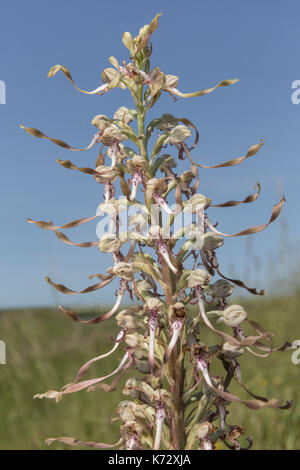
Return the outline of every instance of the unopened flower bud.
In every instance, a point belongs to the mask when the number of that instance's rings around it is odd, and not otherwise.
[[[133,263],[120,262],[113,266],[114,267],[108,269],[107,271],[112,273],[118,277],[119,277],[128,281],[132,280],[136,271],[136,270]]]
[[[185,171],[180,175],[180,179],[181,183],[186,184],[190,184],[193,179],[195,178],[195,174],[191,171]]]
[[[126,198],[117,199],[113,198],[111,198],[108,203],[100,203],[97,209],[97,213],[103,212],[107,214],[115,216],[115,215],[119,214],[123,211],[127,210],[128,206],[128,203]]]
[[[208,208],[211,202],[211,198],[207,198],[207,197],[201,194],[195,194],[185,203],[184,208],[184,212],[191,213],[196,213],[200,211]]]
[[[137,171],[139,171],[143,173],[145,172],[148,166],[146,159],[138,155],[134,155],[132,158],[127,161],[127,169],[130,174],[134,174]]]
[[[189,288],[193,288],[200,285],[201,286],[207,286],[210,280],[210,276],[205,270],[201,269],[197,269],[193,271],[192,271],[189,277],[188,282],[188,286]]]
[[[170,88],[177,88],[179,78],[178,77],[173,75],[168,74],[166,75],[165,76],[165,85],[164,89],[167,91]]]
[[[139,39],[141,39],[142,40],[146,38],[151,34],[150,29],[150,25],[146,24],[148,25],[144,25],[139,31],[139,36],[138,34]]]
[[[93,119],[91,123],[101,132],[103,132],[107,127],[111,125],[111,121],[107,116],[100,114],[101,115],[96,115]]]
[[[113,116],[115,120],[119,120],[123,122],[124,124],[128,124],[135,119],[137,114],[135,110],[133,109],[128,109],[127,107],[123,106],[119,108],[118,109],[114,114],[114,116]]]
[[[120,132],[122,131],[116,126],[117,125],[112,124],[111,125],[105,128],[102,134],[100,139],[102,143],[106,146],[110,146],[114,144],[116,141],[120,141],[128,138]]]
[[[160,310],[163,308],[163,304],[159,299],[155,297],[152,297],[148,299],[145,305],[145,307],[151,311],[156,310]]]
[[[184,125],[178,125],[172,129],[168,134],[168,136],[166,140],[165,139],[165,144],[179,144],[183,142],[188,138],[190,137],[192,133],[190,129]]]
[[[108,181],[112,182],[113,181],[118,177],[118,169],[117,171],[115,167],[109,167],[102,165],[100,165],[95,168],[95,170],[97,173],[96,177],[95,175],[95,180],[100,183],[104,183]]]
[[[111,233],[110,233],[103,235],[103,236],[99,242],[98,247],[102,252],[111,253],[119,251],[124,242],[120,238],[115,235]]]
[[[130,32],[124,32],[122,39],[122,41],[124,45],[129,51],[132,56],[134,55],[134,43],[133,38]]]
[[[247,313],[243,307],[239,305],[231,305],[224,310],[222,317],[218,318],[218,322],[222,321],[227,325],[232,327],[236,327],[237,326],[244,321],[247,317]]]

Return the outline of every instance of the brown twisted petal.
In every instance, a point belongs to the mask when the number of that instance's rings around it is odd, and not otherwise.
[[[119,382],[121,378],[128,369],[133,368],[135,364],[134,360],[130,354],[128,360],[128,361],[123,367],[121,371],[114,379],[111,383],[110,385],[105,383],[98,383],[87,388],[87,392],[89,392],[93,391],[98,388],[105,392],[108,392],[115,391]]]
[[[249,228],[233,234],[225,234],[219,231],[209,222],[208,223],[209,228],[219,235],[226,237],[231,237],[242,236],[257,233],[262,231],[268,227],[272,222],[276,220],[280,213],[282,208],[282,206],[286,200],[284,195],[283,195],[281,200],[275,205],[273,207],[272,211],[271,216],[268,222],[264,224],[255,226]]]
[[[94,277],[98,277],[97,278],[102,280],[103,281],[111,278],[111,277],[110,273],[109,275],[105,275],[101,273],[95,273],[97,274],[93,274],[89,275],[89,278],[90,280],[94,278]]]
[[[73,320],[79,323],[84,324],[97,324],[108,319],[112,316],[111,311],[93,318],[89,320],[82,320],[77,313],[71,310],[65,308],[60,305],[58,308],[59,308],[59,310],[66,314]]]
[[[215,86],[214,87],[195,92],[191,93],[183,93],[176,89],[177,88],[172,88],[165,90],[170,92],[170,93],[180,97],[186,98],[191,97],[196,97],[205,95],[213,91],[219,87],[229,86],[239,81],[238,79],[228,79],[222,81]]]
[[[209,387],[213,389],[212,390],[224,400],[231,402],[235,402],[244,404],[247,407],[251,409],[256,410],[261,409],[267,407],[271,408],[275,408],[288,409],[286,404],[284,407],[280,406],[278,399],[270,399],[266,401],[261,400],[257,399],[251,400],[243,400],[240,398],[228,392],[223,391],[218,389],[214,387]]]
[[[245,161],[246,159],[251,157],[258,153],[258,152],[264,143],[262,140],[259,143],[250,147],[246,155],[244,156],[229,160],[223,163],[212,166],[203,165],[198,163],[194,162],[192,158],[188,148],[187,148],[186,144],[182,144],[187,157],[191,163],[199,167],[209,169],[221,168],[225,167],[229,167],[237,165]]]
[[[116,378],[112,381],[110,385],[105,383],[100,383],[93,386],[91,386],[87,388],[87,392],[93,391],[98,388],[105,392],[110,392],[115,391],[120,380],[122,376],[126,371],[127,367],[124,367],[123,371],[115,377]]]
[[[61,391],[61,395],[64,395],[74,393],[88,388],[89,387],[93,386],[109,378],[123,370],[127,363],[130,356],[131,355],[127,352],[126,352],[123,357],[118,366],[114,371],[109,374],[105,376],[87,380],[71,384],[66,385]]]
[[[99,448],[103,449],[108,448],[112,448],[120,445],[123,441],[122,437],[117,443],[113,444],[108,444],[91,441],[81,441],[71,437],[59,437],[57,438],[50,438],[46,439],[45,444],[50,445],[54,442],[56,441],[65,444],[73,446],[84,445],[95,448]]]
[[[96,137],[94,136],[91,141],[91,142],[87,147],[83,148],[75,148],[70,146],[70,145],[59,139],[54,139],[47,136],[47,135],[35,128],[31,128],[20,125],[21,128],[31,135],[35,136],[36,137],[49,140],[59,146],[69,150],[76,151],[83,151],[88,150],[94,146],[96,142]]]
[[[104,287],[110,283],[113,279],[113,275],[112,277],[100,283],[99,283],[92,285],[85,289],[81,291],[75,291],[68,288],[61,284],[57,284],[51,281],[52,280],[48,277],[45,278],[46,282],[53,286],[55,289],[65,294],[69,295],[73,295],[82,294],[95,291],[100,289]]]
[[[48,231],[60,229],[67,229],[76,227],[91,221],[98,217],[101,214],[97,214],[97,215],[91,217],[79,219],[76,220],[60,226],[52,225],[54,224],[50,221],[51,222],[41,221],[35,221],[29,218],[27,218],[27,222],[30,223],[34,224],[43,229]]]
[[[269,400],[268,398],[262,397],[255,394],[250,391],[244,384],[242,380],[240,372],[237,371],[237,379],[242,388],[252,397],[259,401],[268,402]],[[282,410],[290,409],[293,405],[293,400],[289,400],[291,401],[287,401],[285,405],[278,406],[279,409],[284,409]]]
[[[67,78],[73,85],[77,90],[85,94],[97,94],[101,95],[105,92],[103,91],[105,90],[101,91],[102,86],[94,90],[89,92],[79,88],[75,83],[70,72],[65,66],[59,65],[54,65],[56,66],[52,66],[48,73],[48,77],[52,77],[60,70],[62,71]]]
[[[69,160],[63,160],[57,159],[56,162],[60,164],[63,167],[68,169],[77,170],[81,172],[95,176],[98,176],[99,174],[97,171],[91,168],[85,167],[78,167],[75,165]]]
[[[99,356],[95,357],[91,359],[82,366],[77,373],[75,378],[74,383],[78,382],[80,378],[84,375],[91,365],[98,361],[103,359],[109,356],[114,353],[119,346],[120,343],[123,339],[125,334],[124,330],[121,330],[116,339],[116,341],[113,347],[110,351]]]
[[[257,181],[256,185],[257,191],[253,194],[248,196],[243,200],[241,201],[231,200],[227,202],[220,204],[216,204],[209,206],[212,207],[231,207],[236,206],[241,204],[250,203],[256,201],[260,194],[261,190],[261,186]]]
[[[243,288],[250,292],[251,294],[256,295],[261,295],[259,296],[265,295],[266,291],[263,289],[259,291],[255,288],[251,288],[249,287],[241,281],[237,279],[234,279],[227,277],[220,272],[219,268],[215,268],[218,273],[222,278],[227,280],[242,288]]]
[[[98,246],[99,242],[99,239],[98,241],[90,242],[84,242],[80,243],[72,242],[66,235],[61,232],[60,232],[57,230],[54,231],[54,232],[58,239],[59,239],[64,243],[65,243],[69,245],[81,247],[86,248],[97,246]]]
[[[210,383],[206,380],[207,385],[219,396],[226,401],[240,403],[244,404],[248,408],[255,410],[261,409],[267,407],[271,408],[275,408],[288,409],[289,405],[289,402],[282,407],[277,399],[271,399],[264,401],[259,399],[249,400],[244,400],[228,392],[219,389],[215,387]]]
[[[269,356],[271,352],[277,351],[282,352],[287,350],[291,350],[292,344],[288,342],[286,342],[282,345],[276,348],[270,348],[264,344],[259,342],[255,343],[255,347],[263,351],[267,351],[267,355],[259,355],[255,353],[251,350],[249,351],[253,354],[262,357],[267,357]],[[247,320],[255,330],[257,332],[260,334],[264,334],[265,332],[264,328],[257,322],[256,321],[247,319]]]
[[[272,351],[283,352],[292,349],[292,345],[289,341],[285,342],[285,343],[278,347],[273,349]],[[268,351],[269,350],[268,347],[260,343],[259,344],[259,349]]]

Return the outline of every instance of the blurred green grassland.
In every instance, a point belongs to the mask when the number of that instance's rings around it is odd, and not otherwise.
[[[85,391],[66,396],[58,403],[51,400],[33,400],[33,395],[44,392],[49,389],[59,390],[63,385],[72,382],[80,366],[91,358],[109,350],[112,344],[110,337],[115,336],[118,330],[114,320],[98,325],[83,325],[73,322],[55,309],[32,309],[8,310],[0,312],[1,338],[7,344],[7,364],[0,366],[0,392],[1,396],[0,419],[1,424],[0,439],[0,449],[48,449],[44,442],[47,437],[70,436],[83,440],[95,440],[101,442],[117,442],[119,433],[119,421],[111,422],[113,411],[124,397],[121,392],[124,380],[130,376],[126,373],[116,392],[107,393],[98,389],[92,392]],[[240,359],[244,383],[250,390],[259,395],[280,399],[282,405],[289,399],[294,399],[294,407],[289,411],[269,409],[251,411],[241,404],[233,404],[227,420],[228,424],[240,424],[246,428],[246,436],[252,435],[254,439],[254,449],[300,449],[300,365],[294,365],[291,360],[293,351],[278,352],[265,359],[255,357],[246,352]],[[259,321],[267,331],[275,333],[274,341],[277,346],[287,340],[291,342],[300,338],[299,308],[300,292],[287,296],[243,299],[242,303],[247,309],[250,318]],[[114,370],[123,353],[120,348],[111,356],[93,365],[86,377],[100,377]],[[236,382],[232,382],[231,391],[246,399],[246,394]],[[67,447],[55,442],[49,449],[63,449]],[[203,341],[213,339],[204,327]],[[99,313],[100,309],[88,309],[91,314]],[[214,335],[214,344],[218,341]]]

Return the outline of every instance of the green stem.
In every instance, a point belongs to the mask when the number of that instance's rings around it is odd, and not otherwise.
[[[173,380],[174,385],[172,386],[170,391],[174,398],[175,409],[171,421],[171,426],[173,438],[172,447],[175,450],[181,450],[185,449],[185,442],[186,438],[185,434],[184,411],[184,401],[183,397],[184,391],[184,380],[185,376],[184,361],[184,354],[180,359],[181,351],[181,340],[179,339],[170,357],[168,365],[169,373]],[[173,305],[173,296],[176,289],[177,280],[175,275],[169,268],[164,260],[162,262],[162,274],[163,280],[168,287],[165,291],[166,304]]]
[[[141,156],[145,158],[148,162],[147,141],[145,134],[145,116],[146,114],[143,101],[143,85],[139,85],[138,88],[138,92],[137,113],[138,135],[139,143],[139,147]]]

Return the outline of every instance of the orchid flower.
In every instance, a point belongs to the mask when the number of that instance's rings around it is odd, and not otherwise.
[[[169,307],[169,310],[172,323],[171,324],[171,338],[169,344],[165,350],[164,359],[164,363],[166,363],[171,355],[183,329],[185,323],[187,311],[186,307],[180,301]]]
[[[177,274],[177,268],[173,266],[169,256],[168,250],[164,241],[162,237],[162,233],[160,229],[156,226],[152,227],[151,226],[149,233],[150,237],[155,243],[157,247],[158,252],[159,252],[166,262],[168,266],[174,274]]]
[[[166,409],[164,401],[160,401],[157,407],[156,416],[156,432],[153,450],[159,450],[162,436],[162,430],[164,422],[166,418]]]
[[[115,190],[114,186],[111,181],[110,182],[109,180],[105,182],[104,187],[104,199],[106,204],[108,204],[109,200],[115,195]]]
[[[155,178],[153,178],[147,181],[146,190],[146,197],[149,199],[153,198],[153,199],[166,213],[170,215],[175,214],[175,211],[172,211],[168,205],[168,204],[164,198],[163,195],[167,190],[168,186],[167,184],[167,180],[164,178],[159,179]]]
[[[109,147],[107,151],[107,154],[111,160],[111,167],[115,167],[117,163],[117,156],[119,149],[119,145],[118,141],[116,141],[110,146]]]
[[[144,310],[149,312],[149,343],[148,360],[150,368],[153,374],[154,369],[155,353],[155,342],[156,332],[158,325],[158,319],[159,313],[162,309],[163,303],[157,298],[150,297],[147,301],[144,307]]]
[[[196,369],[197,371],[201,371],[205,380],[205,381],[209,387],[213,388],[214,387],[211,380],[209,373],[208,366],[207,362],[202,358],[200,357],[196,357]]]
[[[144,181],[145,173],[148,166],[148,164],[146,160],[142,157],[138,155],[134,155],[131,159],[127,161],[127,169],[129,173],[133,175],[131,193],[129,197],[130,201],[131,201],[135,200],[139,184]]]

